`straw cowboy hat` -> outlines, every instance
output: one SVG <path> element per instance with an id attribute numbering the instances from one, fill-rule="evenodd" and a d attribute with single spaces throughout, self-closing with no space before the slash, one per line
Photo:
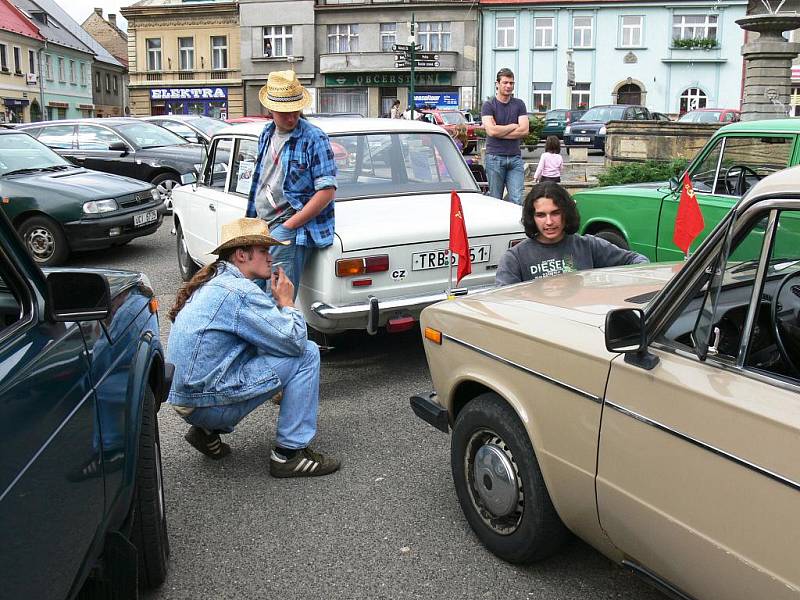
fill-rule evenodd
<path id="1" fill-rule="evenodd" d="M 218 255 L 224 251 L 232 248 L 250 246 L 262 246 L 287 245 L 291 242 L 285 241 L 279 241 L 271 236 L 267 225 L 261 218 L 241 218 L 234 221 L 224 224 L 221 229 L 221 244 L 214 250 L 210 253 Z"/>
<path id="2" fill-rule="evenodd" d="M 267 83 L 260 90 L 259 97 L 261 104 L 271 111 L 284 112 L 292 112 L 301 110 L 311 105 L 311 98 L 309 93 L 298 80 L 295 72 L 291 70 L 277 71 L 269 73 Z"/>

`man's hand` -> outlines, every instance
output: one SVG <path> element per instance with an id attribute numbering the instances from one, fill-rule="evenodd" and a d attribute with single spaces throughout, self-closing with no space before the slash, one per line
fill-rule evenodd
<path id="1" fill-rule="evenodd" d="M 277 271 L 272 273 L 271 284 L 271 290 L 273 298 L 279 308 L 288 307 L 294 307 L 293 299 L 294 293 L 294 286 L 291 281 L 286 275 L 282 267 L 278 267 Z"/>

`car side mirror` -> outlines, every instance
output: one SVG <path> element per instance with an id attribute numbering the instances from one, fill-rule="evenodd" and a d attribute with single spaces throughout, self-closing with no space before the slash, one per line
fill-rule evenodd
<path id="1" fill-rule="evenodd" d="M 193 172 L 185 173 L 180 176 L 181 185 L 186 185 L 195 184 L 197 181 L 197 175 Z"/>
<path id="2" fill-rule="evenodd" d="M 644 310 L 637 308 L 623 308 L 612 310 L 606 315 L 605 328 L 605 343 L 608 351 L 625 353 L 625 361 L 649 370 L 655 367 L 659 359 L 654 355 L 647 352 L 647 343 Z"/>
<path id="3" fill-rule="evenodd" d="M 104 319 L 110 314 L 110 289 L 107 279 L 102 275 L 95 273 L 61 271 L 50 273 L 47 277 L 47 313 L 50 320 L 58 322 L 77 322 Z"/>
<path id="4" fill-rule="evenodd" d="M 108 149 L 111 151 L 116 151 L 126 153 L 128 152 L 128 147 L 126 143 L 121 141 L 116 141 L 109 144 Z"/>

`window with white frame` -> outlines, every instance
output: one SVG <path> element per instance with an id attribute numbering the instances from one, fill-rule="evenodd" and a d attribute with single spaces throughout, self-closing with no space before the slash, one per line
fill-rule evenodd
<path id="1" fill-rule="evenodd" d="M 74 60 L 70 60 L 69 63 L 69 71 L 70 79 L 69 79 L 72 84 L 77 83 L 76 70 L 76 64 Z"/>
<path id="2" fill-rule="evenodd" d="M 52 57 L 48 54 L 44 54 L 45 66 L 45 72 L 47 80 L 53 80 L 53 72 Z"/>
<path id="3" fill-rule="evenodd" d="M 392 52 L 392 47 L 396 44 L 397 34 L 397 23 L 380 23 L 380 32 L 381 52 Z"/>
<path id="4" fill-rule="evenodd" d="M 705 108 L 707 104 L 707 96 L 702 89 L 694 87 L 684 90 L 680 97 L 679 109 L 680 113 L 688 112 L 700 108 Z"/>
<path id="5" fill-rule="evenodd" d="M 552 82 L 533 82 L 533 104 L 536 109 L 541 112 L 544 112 L 551 109 L 552 105 Z"/>
<path id="6" fill-rule="evenodd" d="M 36 53 L 32 50 L 28 50 L 29 66 L 29 73 L 37 73 L 36 62 Z"/>
<path id="7" fill-rule="evenodd" d="M 113 80 L 113 92 L 114 96 L 119 94 L 119 79 L 118 75 L 114 75 Z"/>
<path id="8" fill-rule="evenodd" d="M 328 48 L 328 53 L 337 53 L 358 52 L 358 24 L 335 24 L 327 26 Z"/>
<path id="9" fill-rule="evenodd" d="M 58 69 L 59 81 L 64 82 L 66 81 L 66 75 L 64 58 L 59 56 L 58 61 Z"/>
<path id="10" fill-rule="evenodd" d="M 588 48 L 592 47 L 593 16 L 573 16 L 573 48 Z"/>
<path id="11" fill-rule="evenodd" d="M 641 47 L 643 38 L 643 21 L 644 17 L 640 15 L 626 15 L 621 17 L 620 22 L 620 43 L 621 47 Z"/>
<path id="12" fill-rule="evenodd" d="M 151 38 L 146 40 L 147 56 L 148 71 L 158 71 L 162 70 L 162 46 L 160 38 Z"/>
<path id="13" fill-rule="evenodd" d="M 576 82 L 572 89 L 571 96 L 571 109 L 584 109 L 589 107 L 590 99 L 590 82 Z"/>
<path id="14" fill-rule="evenodd" d="M 417 30 L 419 43 L 422 47 L 422 51 L 427 52 L 450 51 L 450 37 L 451 27 L 450 22 L 419 22 Z"/>
<path id="15" fill-rule="evenodd" d="M 228 68 L 228 55 L 227 36 L 211 36 L 212 60 L 212 70 L 222 70 Z"/>
<path id="16" fill-rule="evenodd" d="M 87 72 L 86 63 L 81 62 L 80 65 L 80 82 L 82 86 L 86 86 L 88 84 L 87 77 Z"/>
<path id="17" fill-rule="evenodd" d="M 105 76 L 105 87 L 106 93 L 110 93 L 111 91 L 111 78 L 110 74 L 106 73 Z"/>
<path id="18" fill-rule="evenodd" d="M 674 15 L 672 35 L 673 39 L 683 40 L 704 38 L 709 39 L 716 39 L 717 29 L 718 15 L 710 15 L 696 14 L 694 15 Z"/>
<path id="19" fill-rule="evenodd" d="M 538 17 L 534 19 L 534 48 L 554 48 L 554 17 Z"/>
<path id="20" fill-rule="evenodd" d="M 14 63 L 15 73 L 20 74 L 22 73 L 21 56 L 21 51 L 19 47 L 14 47 L 13 50 Z"/>
<path id="21" fill-rule="evenodd" d="M 496 19 L 496 48 L 514 48 L 516 45 L 516 18 L 510 17 L 505 17 Z"/>
<path id="22" fill-rule="evenodd" d="M 8 71 L 7 54 L 7 46 L 4 44 L 0 44 L 0 68 L 3 71 Z"/>
<path id="23" fill-rule="evenodd" d="M 193 37 L 178 37 L 179 55 L 179 70 L 194 70 L 194 42 Z"/>
<path id="24" fill-rule="evenodd" d="M 264 57 L 283 57 L 293 55 L 293 26 L 289 25 L 283 25 L 281 26 L 265 26 L 263 29 L 263 53 Z"/>

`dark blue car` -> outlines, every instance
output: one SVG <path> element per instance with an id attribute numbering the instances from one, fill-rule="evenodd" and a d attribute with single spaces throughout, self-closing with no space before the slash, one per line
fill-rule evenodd
<path id="1" fill-rule="evenodd" d="M 157 412 L 171 384 L 171 370 L 164 362 L 153 290 L 146 276 L 128 271 L 39 269 L 6 216 L 0 213 L 0 433 L 2 444 L 0 455 L 0 597 L 12 599 L 65 600 L 87 591 L 99 598 L 135 597 L 137 586 L 156 587 L 165 580 L 169 548 L 163 487 Z"/>
<path id="2" fill-rule="evenodd" d="M 581 116 L 579 120 L 567 125 L 564 130 L 563 136 L 564 144 L 569 147 L 585 147 L 605 151 L 606 126 L 610 121 L 625 120 L 651 120 L 651 114 L 645 106 L 624 105 L 601 105 L 592 107 Z"/>

